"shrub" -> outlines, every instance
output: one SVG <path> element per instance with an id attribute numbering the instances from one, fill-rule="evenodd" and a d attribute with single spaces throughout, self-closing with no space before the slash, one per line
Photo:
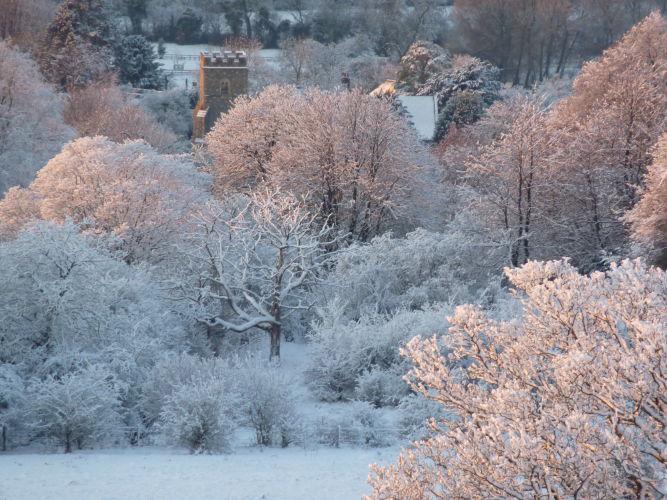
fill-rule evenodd
<path id="1" fill-rule="evenodd" d="M 233 432 L 236 426 L 232 412 L 234 400 L 227 393 L 223 383 L 215 378 L 198 381 L 194 384 L 183 385 L 174 390 L 170 396 L 166 398 L 165 404 L 160 414 L 160 427 L 173 444 L 185 446 L 193 453 L 199 453 L 219 451 L 226 451 L 231 448 Z"/>
<path id="2" fill-rule="evenodd" d="M 230 380 L 226 375 L 227 365 L 219 359 L 207 359 L 185 354 L 175 354 L 171 353 L 158 360 L 153 368 L 148 374 L 141 388 L 141 394 L 139 404 L 139 408 L 147 425 L 150 426 L 157 422 L 167 403 L 176 391 L 183 387 L 194 386 L 210 383 L 211 379 L 221 382 Z"/>
<path id="3" fill-rule="evenodd" d="M 400 413 L 399 422 L 402 435 L 411 439 L 421 439 L 427 436 L 428 432 L 428 423 L 432 418 L 439 422 L 446 415 L 441 405 L 434 401 L 426 398 L 420 394 L 409 394 L 400 401 L 398 408 Z"/>
<path id="4" fill-rule="evenodd" d="M 360 375 L 357 379 L 357 385 L 355 392 L 358 399 L 370 403 L 375 407 L 393 406 L 397 406 L 403 397 L 409 394 L 409 386 L 401 379 L 400 369 L 395 369 L 385 370 L 378 368 L 373 368 Z"/>
<path id="5" fill-rule="evenodd" d="M 318 398 L 324 401 L 334 401 L 353 398 L 360 377 L 372 369 L 387 370 L 392 369 L 396 373 L 401 373 L 399 366 L 403 361 L 398 350 L 415 335 L 429 336 L 439 332 L 444 334 L 446 330 L 443 320 L 449 310 L 449 306 L 441 305 L 424 311 L 399 311 L 389 317 L 376 314 L 363 316 L 357 321 L 346 321 L 340 318 L 341 310 L 334 307 L 320 311 L 321 320 L 314 325 L 310 337 L 312 345 L 312 356 L 307 371 L 309 387 Z M 366 374 L 365 387 L 372 383 Z"/>
<path id="6" fill-rule="evenodd" d="M 54 440 L 64 447 L 65 453 L 70 453 L 74 445 L 81 450 L 85 445 L 94 444 L 119 438 L 122 433 L 122 423 L 118 389 L 108 371 L 98 366 L 93 366 L 84 370 L 68 373 L 59 378 L 50 376 L 43 380 L 33 380 L 28 389 L 27 408 L 30 424 L 36 436 Z"/>
<path id="7" fill-rule="evenodd" d="M 297 439 L 301 420 L 297 412 L 296 398 L 293 389 L 293 381 L 277 367 L 260 365 L 248 361 L 237 373 L 237 380 L 240 399 L 241 420 L 254 429 L 256 436 L 256 443 L 261 446 L 276 445 L 286 447 Z"/>

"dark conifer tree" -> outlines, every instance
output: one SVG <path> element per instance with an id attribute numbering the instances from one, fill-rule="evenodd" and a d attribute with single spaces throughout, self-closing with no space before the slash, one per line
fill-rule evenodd
<path id="1" fill-rule="evenodd" d="M 114 32 L 106 14 L 103 3 L 99 0 L 65 0 L 60 6 L 55 16 L 46 31 L 39 57 L 42 71 L 47 79 L 63 89 L 84 85 L 98 79 L 112 69 Z"/>

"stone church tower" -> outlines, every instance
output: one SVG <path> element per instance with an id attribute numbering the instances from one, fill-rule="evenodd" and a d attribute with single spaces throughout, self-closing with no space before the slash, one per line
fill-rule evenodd
<path id="1" fill-rule="evenodd" d="M 200 58 L 199 99 L 194 113 L 193 142 L 202 142 L 206 134 L 213 126 L 218 117 L 229 110 L 232 101 L 238 96 L 247 94 L 248 88 L 248 68 L 246 52 L 241 51 L 209 52 L 201 52 Z"/>

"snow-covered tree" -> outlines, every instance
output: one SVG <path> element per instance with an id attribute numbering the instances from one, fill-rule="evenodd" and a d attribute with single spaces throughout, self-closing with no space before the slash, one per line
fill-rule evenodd
<path id="1" fill-rule="evenodd" d="M 79 449 L 100 442 L 112 443 L 123 435 L 119 391 L 115 385 L 112 374 L 103 367 L 94 365 L 78 371 L 67 373 L 59 377 L 49 376 L 42 380 L 36 379 L 31 381 L 28 388 L 26 409 L 31 428 L 37 436 L 54 440 L 63 447 L 65 453 L 70 453 L 75 446 Z"/>
<path id="2" fill-rule="evenodd" d="M 428 180 L 423 167 L 428 161 L 407 123 L 393 112 L 389 103 L 355 90 L 351 92 L 325 92 L 313 90 L 305 94 L 292 138 L 274 152 L 271 168 L 272 181 L 283 189 L 305 197 L 312 209 L 316 210 L 338 230 L 349 234 L 351 239 L 366 240 L 385 231 L 399 220 L 405 221 L 412 206 L 419 204 L 415 199 Z"/>
<path id="3" fill-rule="evenodd" d="M 164 86 L 164 83 L 155 51 L 151 43 L 144 37 L 140 35 L 130 35 L 123 38 L 115 48 L 115 66 L 118 68 L 120 81 L 124 83 L 129 83 L 135 87 L 150 89 L 158 89 Z"/>
<path id="4" fill-rule="evenodd" d="M 466 55 L 457 55 L 452 58 L 448 66 L 435 73 L 416 89 L 415 94 L 420 95 L 435 95 L 440 109 L 444 108 L 449 100 L 454 96 L 464 91 L 469 92 L 481 99 L 482 103 L 487 106 L 497 99 L 501 87 L 498 68 L 485 61 Z"/>
<path id="5" fill-rule="evenodd" d="M 350 234 L 351 238 L 365 240 L 385 230 L 398 219 L 404 222 L 410 215 L 410 207 L 419 205 L 420 190 L 427 189 L 427 175 L 424 167 L 428 162 L 425 152 L 404 120 L 393 112 L 389 102 L 358 92 L 327 92 L 312 89 L 299 95 L 291 88 L 271 87 L 255 98 L 238 100 L 229 114 L 222 116 L 206 140 L 215 159 L 213 167 L 216 191 L 220 193 L 232 189 L 244 189 L 263 183 L 303 197 L 313 211 L 319 212 L 321 220 L 327 220 L 339 231 Z"/>
<path id="6" fill-rule="evenodd" d="M 174 146 L 177 140 L 176 136 L 166 127 L 160 124 L 157 119 L 123 93 L 114 83 L 105 80 L 85 87 L 71 90 L 64 112 L 65 121 L 77 130 L 80 136 L 104 136 L 113 141 L 120 143 L 130 140 L 142 139 L 161 152 L 171 152 L 175 150 Z"/>
<path id="7" fill-rule="evenodd" d="M 621 220 L 623 213 L 638 202 L 637 188 L 641 187 L 651 158 L 651 150 L 665 130 L 665 118 L 667 114 L 667 95 L 664 84 L 664 69 L 667 59 L 667 21 L 655 12 L 638 24 L 597 60 L 587 63 L 574 83 L 572 94 L 556 106 L 549 125 L 558 140 L 552 160 L 553 183 L 560 186 L 559 205 L 568 209 L 552 214 L 552 240 L 561 250 L 560 255 L 571 255 L 583 269 L 603 266 L 609 255 L 625 254 L 628 238 L 627 231 Z"/>
<path id="8" fill-rule="evenodd" d="M 267 332 L 270 338 L 270 359 L 279 359 L 283 320 L 291 312 L 309 307 L 306 291 L 329 261 L 325 249 L 336 241 L 328 224 L 317 224 L 317 215 L 310 213 L 304 203 L 293 196 L 274 191 L 260 191 L 253 194 L 237 214 L 230 214 L 229 207 L 210 206 L 208 211 L 200 215 L 198 223 L 199 229 L 186 249 L 197 277 L 194 295 L 203 308 L 198 319 L 209 327 L 238 333 L 258 328 Z"/>
<path id="9" fill-rule="evenodd" d="M 112 44 L 114 36 L 112 24 L 108 20 L 104 2 L 100 0 L 67 0 L 61 3 L 53 19 L 47 28 L 40 50 L 39 58 L 42 71 L 48 80 L 63 90 L 76 86 L 82 86 L 98 80 L 112 70 L 113 60 Z"/>
<path id="10" fill-rule="evenodd" d="M 23 419 L 23 410 L 22 403 L 24 403 L 25 385 L 24 381 L 12 365 L 4 363 L 0 365 L 0 451 L 7 451 L 8 447 L 13 442 L 13 431 L 21 426 Z"/>
<path id="11" fill-rule="evenodd" d="M 5 0 L 3 4 L 3 8 L 0 12 L 0 40 L 11 39 L 20 46 L 26 48 L 36 46 L 39 42 L 39 36 L 45 25 L 49 22 L 55 11 L 56 6 L 49 0 Z"/>
<path id="12" fill-rule="evenodd" d="M 63 101 L 44 80 L 35 64 L 28 55 L 21 53 L 6 42 L 0 41 L 0 166 L 0 197 L 12 186 L 25 186 L 34 178 L 34 174 L 74 136 L 74 131 L 63 123 Z"/>
<path id="13" fill-rule="evenodd" d="M 119 246 L 127 261 L 148 260 L 156 262 L 168 254 L 177 234 L 202 196 L 202 184 L 194 166 L 183 158 L 162 156 L 141 140 L 119 144 L 102 137 L 79 139 L 69 144 L 39 172 L 37 178 L 24 193 L 12 191 L 5 201 L 0 202 L 0 227 L 7 225 L 10 231 L 17 226 L 19 217 L 42 219 L 61 223 L 70 218 L 85 231 L 102 236 L 112 235 L 118 238 L 111 243 Z"/>
<path id="14" fill-rule="evenodd" d="M 171 349 L 187 349 L 188 345 L 183 324 L 169 306 L 162 292 L 145 273 L 114 258 L 100 246 L 98 240 L 83 236 L 77 227 L 68 222 L 62 225 L 42 222 L 25 228 L 15 240 L 0 244 L 0 258 L 3 264 L 0 274 L 0 316 L 3 320 L 0 330 L 0 362 L 14 366 L 23 378 L 59 376 L 92 364 L 104 365 L 116 378 L 124 406 L 129 409 L 136 404 L 138 384 L 162 352 Z"/>
<path id="15" fill-rule="evenodd" d="M 546 209 L 541 206 L 548 203 L 547 187 L 550 176 L 545 159 L 550 152 L 551 142 L 549 134 L 545 132 L 546 111 L 539 98 L 522 98 L 510 127 L 501 137 L 482 150 L 481 154 L 466 165 L 466 183 L 476 189 L 465 202 L 468 209 L 488 228 L 487 243 L 506 247 L 507 264 L 514 266 L 520 265 L 535 257 L 533 234 L 541 235 L 534 227 L 539 225 Z"/>
<path id="16" fill-rule="evenodd" d="M 398 87 L 402 90 L 408 93 L 415 93 L 420 89 L 423 84 L 445 71 L 451 64 L 451 57 L 446 50 L 436 44 L 424 41 L 419 41 L 412 44 L 408 50 L 401 59 L 400 64 L 401 68 L 398 75 Z"/>
<path id="17" fill-rule="evenodd" d="M 667 135 L 663 135 L 652 153 L 653 162 L 648 168 L 645 184 L 645 188 L 638 203 L 626 216 L 626 220 L 631 226 L 633 239 L 646 249 L 653 260 L 663 268 L 667 268 Z"/>
<path id="18" fill-rule="evenodd" d="M 287 86 L 269 86 L 255 97 L 239 97 L 230 111 L 221 117 L 207 137 L 208 147 L 216 162 L 212 170 L 215 178 L 214 187 L 217 192 L 221 193 L 228 189 L 241 190 L 250 188 L 269 179 L 270 167 L 274 152 L 294 135 L 299 109 L 299 98 L 295 88 Z"/>
<path id="19" fill-rule="evenodd" d="M 291 38 L 285 40 L 281 45 L 281 57 L 280 62 L 282 71 L 286 76 L 288 82 L 297 86 L 301 84 L 309 75 L 310 68 L 314 61 L 316 49 L 320 44 L 314 40 L 304 39 L 295 39 Z"/>
<path id="20" fill-rule="evenodd" d="M 530 262 L 521 268 L 506 271 L 524 309 L 520 318 L 494 322 L 481 309 L 462 305 L 450 319 L 449 333 L 441 338 L 414 338 L 404 351 L 414 365 L 408 376 L 413 389 L 443 406 L 452 416 L 433 427 L 434 436 L 415 443 L 401 454 L 395 466 L 373 468 L 373 498 L 514 497 L 598 497 L 610 494 L 633 497 L 661 497 L 667 492 L 667 469 L 665 465 L 667 398 L 665 390 L 667 354 L 667 278 L 664 271 L 646 267 L 639 261 L 626 261 L 606 271 L 584 276 L 564 260 L 544 263 Z M 445 358 L 442 353 L 443 346 L 451 351 Z"/>

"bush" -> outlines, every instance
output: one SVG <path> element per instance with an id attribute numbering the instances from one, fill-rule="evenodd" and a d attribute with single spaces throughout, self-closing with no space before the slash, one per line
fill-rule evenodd
<path id="1" fill-rule="evenodd" d="M 455 94 L 448 100 L 438 118 L 434 140 L 438 142 L 446 135 L 452 124 L 459 128 L 474 123 L 480 119 L 484 111 L 485 105 L 481 95 L 466 90 Z"/>
<path id="2" fill-rule="evenodd" d="M 276 445 L 287 447 L 298 438 L 298 431 L 301 425 L 301 419 L 297 412 L 297 403 L 293 388 L 293 381 L 276 367 L 247 362 L 237 373 L 237 379 L 240 402 L 241 417 L 243 422 L 254 429 L 256 436 L 256 443 L 261 446 Z"/>
<path id="3" fill-rule="evenodd" d="M 370 403 L 375 407 L 396 406 L 400 403 L 401 399 L 409 394 L 409 386 L 401 379 L 400 369 L 385 370 L 378 368 L 372 368 L 358 377 L 355 392 L 358 399 Z M 407 368 L 403 371 L 408 372 Z"/>
<path id="4" fill-rule="evenodd" d="M 43 380 L 33 380 L 28 388 L 27 409 L 30 425 L 36 436 L 54 440 L 64 447 L 65 453 L 70 453 L 75 445 L 79 450 L 85 446 L 119 438 L 122 434 L 122 423 L 118 388 L 107 370 L 96 365 L 80 371 L 68 373 L 59 378 L 50 376 Z"/>
<path id="5" fill-rule="evenodd" d="M 212 378 L 177 387 L 167 399 L 160 415 L 160 427 L 173 444 L 185 446 L 193 453 L 199 453 L 219 451 L 228 451 L 231 447 L 231 439 L 236 426 L 233 417 L 232 411 L 234 400 L 226 392 L 224 385 L 219 379 Z"/>
<path id="6" fill-rule="evenodd" d="M 374 370 L 390 370 L 399 375 L 403 361 L 398 350 L 415 335 L 431 336 L 437 333 L 444 334 L 447 328 L 443 320 L 449 311 L 450 307 L 442 305 L 423 311 L 399 311 L 389 317 L 382 315 L 364 315 L 357 321 L 346 321 L 340 318 L 341 310 L 333 305 L 328 309 L 320 311 L 321 320 L 313 325 L 313 330 L 310 335 L 312 347 L 312 356 L 307 370 L 309 386 L 315 396 L 324 401 L 335 401 L 353 398 L 360 377 L 364 376 L 364 387 L 371 391 L 371 383 L 378 383 L 365 373 Z M 391 387 L 398 387 L 395 383 L 387 386 L 387 391 Z M 387 392 L 386 397 L 394 398 Z"/>
<path id="7" fill-rule="evenodd" d="M 323 293 L 327 295 L 335 294 L 345 299 L 344 315 L 349 319 L 357 320 L 364 314 L 375 313 L 390 314 L 400 309 L 422 309 L 433 303 L 442 302 L 457 303 L 471 298 L 466 279 L 457 267 L 450 264 L 460 242 L 453 242 L 444 234 L 419 229 L 401 238 L 395 238 L 389 233 L 376 237 L 368 244 L 358 244 L 341 253 L 334 270 L 328 277 Z"/>
<path id="8" fill-rule="evenodd" d="M 211 380 L 216 380 L 221 383 L 229 381 L 227 365 L 218 359 L 209 359 L 183 354 L 174 354 L 170 353 L 158 360 L 153 368 L 148 374 L 141 388 L 141 394 L 139 404 L 139 408 L 146 424 L 150 427 L 159 420 L 164 408 L 175 392 L 184 387 L 209 384 Z"/>

